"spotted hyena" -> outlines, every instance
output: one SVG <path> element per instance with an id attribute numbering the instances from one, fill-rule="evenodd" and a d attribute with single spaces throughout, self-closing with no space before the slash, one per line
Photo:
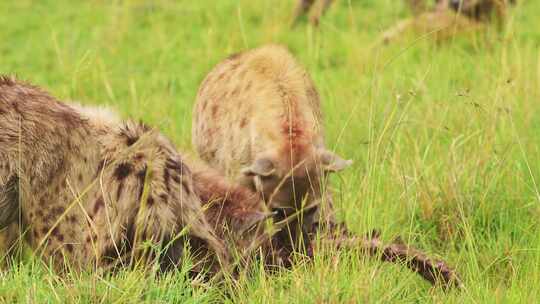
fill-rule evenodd
<path id="1" fill-rule="evenodd" d="M 77 268 L 93 266 L 113 266 L 144 258 L 158 261 L 166 268 L 176 264 L 184 255 L 185 241 L 190 244 L 196 257 L 202 262 L 209 261 L 214 265 L 228 263 L 229 255 L 228 250 L 207 221 L 194 185 L 192 172 L 174 146 L 163 136 L 143 124 L 128 122 L 112 125 L 96 119 L 75 107 L 61 103 L 41 89 L 8 77 L 0 77 L 0 187 L 1 227 L 18 224 L 24 237 L 33 251 L 62 270 L 65 262 Z M 162 248 L 157 254 L 147 247 Z"/>
<path id="2" fill-rule="evenodd" d="M 284 218 L 307 206 L 319 205 L 304 214 L 304 227 L 309 231 L 319 224 L 319 218 L 331 219 L 331 211 L 321 217 L 322 203 L 330 200 L 324 191 L 327 173 L 340 171 L 351 164 L 325 148 L 319 96 L 312 80 L 287 49 L 281 46 L 269 45 L 232 56 L 216 66 L 206 77 L 199 89 L 193 117 L 193 143 L 201 158 L 230 178 L 261 193 L 269 208 Z"/>

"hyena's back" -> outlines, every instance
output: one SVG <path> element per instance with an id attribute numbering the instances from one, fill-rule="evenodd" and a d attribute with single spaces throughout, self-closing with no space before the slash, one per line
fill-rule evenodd
<path id="1" fill-rule="evenodd" d="M 207 76 L 200 87 L 194 112 L 193 141 L 201 157 L 222 171 L 238 172 L 240 168 L 248 165 L 260 153 L 275 151 L 280 155 L 291 155 L 296 159 L 301 159 L 306 152 L 306 148 L 314 144 L 322 145 L 321 114 L 318 94 L 311 79 L 286 48 L 276 45 L 269 45 L 232 56 L 216 66 Z"/>

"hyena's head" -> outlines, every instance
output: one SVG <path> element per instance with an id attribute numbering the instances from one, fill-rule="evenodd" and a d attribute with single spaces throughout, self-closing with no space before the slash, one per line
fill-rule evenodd
<path id="1" fill-rule="evenodd" d="M 260 193 L 271 209 L 284 209 L 288 213 L 287 209 L 293 211 L 298 210 L 313 203 L 319 203 L 322 198 L 327 199 L 325 189 L 327 178 L 330 173 L 338 172 L 343 170 L 353 163 L 349 160 L 345 160 L 336 154 L 324 148 L 314 148 L 302 160 L 294 162 L 286 161 L 287 156 L 279 157 L 274 153 L 268 153 L 259 157 L 249 166 L 242 170 L 243 176 L 243 183 L 249 185 Z"/>
<path id="2" fill-rule="evenodd" d="M 248 193 L 240 193 L 231 192 L 225 199 L 221 206 L 217 205 L 211 207 L 210 214 L 214 214 L 216 218 L 221 218 L 219 224 L 215 227 L 218 234 L 226 236 L 239 248 L 245 249 L 264 231 L 264 223 L 267 218 L 271 217 L 272 213 L 268 212 L 264 202 L 259 195 L 251 191 Z"/>
<path id="3" fill-rule="evenodd" d="M 194 186 L 195 191 L 202 203 L 205 216 L 219 237 L 240 246 L 248 243 L 255 238 L 261 224 L 271 215 L 259 194 L 244 186 L 227 182 L 225 178 L 212 170 L 207 169 L 203 170 L 196 169 L 193 174 Z"/>

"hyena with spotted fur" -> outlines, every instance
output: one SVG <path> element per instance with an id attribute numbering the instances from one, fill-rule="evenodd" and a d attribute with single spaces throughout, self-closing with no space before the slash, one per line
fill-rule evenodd
<path id="1" fill-rule="evenodd" d="M 234 55 L 217 65 L 206 77 L 199 89 L 193 117 L 193 143 L 201 158 L 230 178 L 261 193 L 269 208 L 279 214 L 279 219 L 285 218 L 308 206 L 318 205 L 302 215 L 304 227 L 286 232 L 301 236 L 300 230 L 311 234 L 321 221 L 333 224 L 330 197 L 324 190 L 328 173 L 340 171 L 351 164 L 325 148 L 319 96 L 312 80 L 286 48 L 276 45 L 269 45 Z"/>
<path id="2" fill-rule="evenodd" d="M 0 226 L 5 227 L 15 223 L 22 227 L 23 237 L 34 251 L 59 269 L 63 269 L 65 262 L 77 268 L 111 266 L 141 258 L 159 259 L 161 266 L 167 268 L 176 265 L 184 255 L 184 241 L 189 242 L 202 264 L 209 263 L 217 267 L 218 262 L 225 266 L 229 259 L 229 253 L 204 216 L 200 200 L 194 188 L 191 171 L 175 148 L 165 137 L 141 124 L 129 122 L 112 126 L 88 116 L 84 112 L 60 102 L 37 87 L 6 77 L 0 77 Z M 142 243 L 164 248 L 159 256 L 143 249 Z"/>

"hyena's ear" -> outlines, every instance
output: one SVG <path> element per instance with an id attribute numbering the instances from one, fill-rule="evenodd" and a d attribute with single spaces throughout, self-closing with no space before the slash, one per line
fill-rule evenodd
<path id="1" fill-rule="evenodd" d="M 329 172 L 338 172 L 343 170 L 352 165 L 352 160 L 346 160 L 334 153 L 325 149 L 319 149 L 318 152 L 318 156 L 321 162 L 322 167 L 324 171 Z"/>
<path id="2" fill-rule="evenodd" d="M 264 157 L 263 158 L 259 158 L 254 161 L 251 165 L 242 169 L 241 171 L 244 175 L 249 176 L 258 176 L 267 177 L 271 175 L 275 172 L 275 166 L 273 162 L 270 158 Z"/>

